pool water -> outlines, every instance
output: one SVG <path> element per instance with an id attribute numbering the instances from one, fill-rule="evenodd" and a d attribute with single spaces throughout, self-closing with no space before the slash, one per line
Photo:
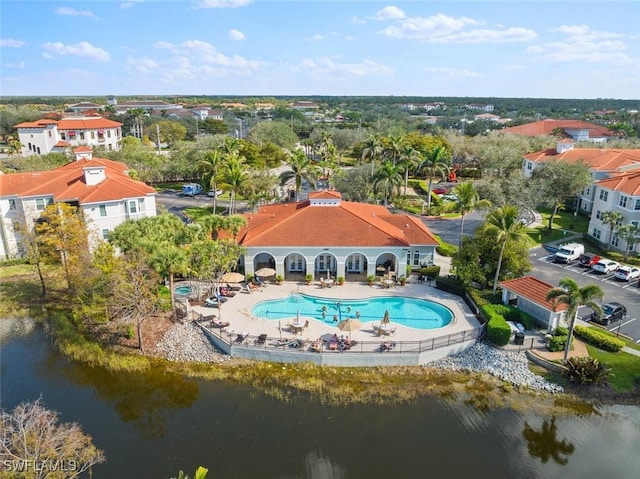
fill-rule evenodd
<path id="1" fill-rule="evenodd" d="M 421 299 L 406 297 L 378 297 L 353 300 L 322 298 L 297 293 L 284 298 L 273 300 L 263 301 L 255 305 L 252 310 L 252 315 L 260 319 L 291 319 L 299 313 L 301 317 L 312 318 L 329 323 L 345 319 L 358 317 L 362 322 L 378 322 L 382 320 L 387 310 L 391 322 L 418 329 L 434 329 L 448 325 L 453 319 L 453 314 L 450 309 L 438 303 Z"/>
<path id="2" fill-rule="evenodd" d="M 189 286 L 181 286 L 176 288 L 175 289 L 174 291 L 176 295 L 178 295 L 185 296 L 190 294 L 191 292 L 191 287 Z"/>

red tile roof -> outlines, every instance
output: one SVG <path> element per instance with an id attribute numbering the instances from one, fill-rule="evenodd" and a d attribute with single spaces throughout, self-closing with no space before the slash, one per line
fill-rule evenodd
<path id="1" fill-rule="evenodd" d="M 631 196 L 640 196 L 640 172 L 635 171 L 633 172 L 618 175 L 596 182 L 600 186 L 612 190 L 618 191 Z"/>
<path id="2" fill-rule="evenodd" d="M 549 149 L 525 155 L 524 158 L 534 162 L 545 162 L 553 159 L 575 163 L 581 160 L 585 162 L 593 170 L 608 172 L 624 171 L 626 170 L 640 167 L 640 149 L 607 149 L 585 148 L 578 148 L 576 149 L 571 149 L 559 154 L 555 149 Z"/>
<path id="3" fill-rule="evenodd" d="M 49 119 L 42 119 L 31 122 L 25 122 L 15 125 L 14 128 L 44 128 L 48 125 L 57 124 L 58 130 L 74 130 L 121 127 L 122 123 L 113 121 L 102 117 L 97 117 L 93 118 L 64 118 L 57 121 Z"/>
<path id="4" fill-rule="evenodd" d="M 128 167 L 121 163 L 105 159 L 95 158 L 91 160 L 84 159 L 72 162 L 54 170 L 42 172 L 19 173 L 0 175 L 0 190 L 3 196 L 16 196 L 21 197 L 53 195 L 54 201 L 64 201 L 77 200 L 82 204 L 144 196 L 155 193 L 155 190 L 144 183 L 130 178 L 126 174 Z M 106 179 L 95 185 L 86 185 L 83 167 L 101 167 L 105 168 Z"/>
<path id="5" fill-rule="evenodd" d="M 526 136 L 532 136 L 551 135 L 556 128 L 563 129 L 588 129 L 590 138 L 603 137 L 609 137 L 616 136 L 608 128 L 598 125 L 579 120 L 566 120 L 547 119 L 539 121 L 507 128 L 501 131 Z"/>
<path id="6" fill-rule="evenodd" d="M 67 147 L 71 146 L 71 144 L 63 140 L 59 140 L 54 146 L 60 148 Z"/>
<path id="7" fill-rule="evenodd" d="M 293 247 L 316 246 L 345 246 L 352 247 L 395 246 L 406 247 L 414 245 L 438 245 L 437 240 L 422 222 L 408 215 L 392 215 L 382 206 L 342 201 L 337 206 L 311 205 L 309 201 L 264 206 L 255 214 L 246 214 L 247 226 L 237 234 L 237 241 L 244 246 L 280 246 Z M 336 192 L 323 192 L 332 198 L 336 197 Z"/>
<path id="8" fill-rule="evenodd" d="M 554 304 L 546 299 L 548 292 L 555 287 L 532 276 L 525 276 L 523 277 L 499 282 L 502 287 L 543 307 L 550 311 L 563 311 L 567 309 L 567 305 L 562 303 L 554 307 Z"/>

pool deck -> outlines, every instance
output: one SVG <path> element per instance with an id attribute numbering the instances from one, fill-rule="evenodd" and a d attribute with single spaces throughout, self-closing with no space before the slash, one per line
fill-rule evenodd
<path id="1" fill-rule="evenodd" d="M 221 309 L 196 305 L 190 307 L 192 317 L 216 315 L 223 321 L 231 323 L 228 327 L 222 330 L 209 328 L 218 339 L 230 343 L 240 333 L 249 335 L 249 340 L 245 343 L 248 347 L 259 334 L 267 334 L 267 346 L 272 345 L 277 338 L 298 338 L 310 343 L 320 338 L 327 340 L 334 334 L 348 336 L 350 333 L 339 330 L 337 323 L 321 321 L 301 315 L 302 322 L 309 319 L 309 327 L 296 335 L 293 331 L 284 328 L 287 324 L 295 321 L 295 317 L 279 320 L 254 318 L 251 313 L 253 306 L 262 301 L 286 297 L 292 293 L 301 293 L 324 298 L 339 299 L 361 299 L 369 297 L 394 296 L 404 296 L 434 301 L 448 307 L 454 314 L 454 321 L 446 326 L 434 329 L 416 329 L 394 323 L 391 316 L 391 324 L 396 327 L 395 334 L 381 337 L 373 330 L 373 325 L 381 321 L 364 322 L 359 330 L 351 332 L 351 338 L 359 343 L 357 353 L 379 353 L 381 342 L 390 341 L 402 346 L 404 352 L 424 350 L 424 342 L 437 338 L 441 339 L 450 335 L 459 336 L 471 331 L 477 333 L 480 329 L 480 325 L 472 312 L 461 298 L 411 278 L 406 285 L 393 288 L 385 288 L 380 284 L 348 283 L 330 288 L 322 288 L 318 282 L 307 285 L 303 283 L 285 282 L 281 285 L 271 284 L 251 293 L 240 291 L 221 305 Z M 440 355 L 447 355 L 445 350 Z M 384 353 L 390 356 L 392 352 Z M 464 347 L 469 345 L 467 340 Z"/>

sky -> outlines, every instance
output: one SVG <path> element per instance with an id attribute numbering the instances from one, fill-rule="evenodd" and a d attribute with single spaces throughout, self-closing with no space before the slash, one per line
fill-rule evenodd
<path id="1" fill-rule="evenodd" d="M 0 4 L 0 96 L 224 95 L 276 96 L 280 95 L 518 97 L 640 99 L 640 1 L 585 0 L 415 1 L 269 0 L 180 0 L 91 1 L 3 0 Z"/>

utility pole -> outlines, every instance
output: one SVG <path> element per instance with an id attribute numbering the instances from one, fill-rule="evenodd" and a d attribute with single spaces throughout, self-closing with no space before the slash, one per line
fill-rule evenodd
<path id="1" fill-rule="evenodd" d="M 157 142 L 158 149 L 158 153 L 159 155 L 161 154 L 160 139 L 160 131 L 159 126 L 160 125 L 156 124 Z"/>

